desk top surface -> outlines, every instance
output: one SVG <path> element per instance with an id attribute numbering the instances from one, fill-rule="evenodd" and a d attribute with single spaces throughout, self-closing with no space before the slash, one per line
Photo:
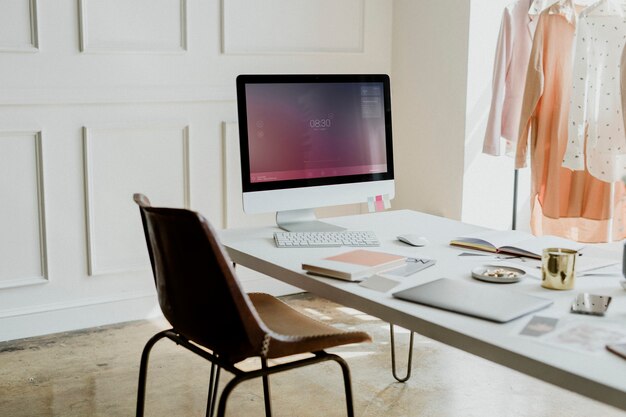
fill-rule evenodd
<path id="1" fill-rule="evenodd" d="M 519 334 L 534 315 L 558 318 L 565 322 L 604 326 L 626 333 L 626 291 L 620 286 L 621 274 L 577 276 L 575 290 L 555 291 L 542 288 L 539 279 L 528 276 L 517 283 L 500 285 L 481 282 L 471 278 L 471 269 L 489 262 L 480 256 L 458 256 L 465 250 L 448 245 L 451 239 L 481 230 L 481 227 L 439 217 L 406 210 L 399 210 L 353 216 L 340 217 L 324 220 L 354 230 L 373 230 L 381 242 L 381 246 L 375 249 L 408 256 L 437 259 L 436 265 L 399 280 L 400 284 L 388 292 L 381 292 L 362 287 L 356 283 L 307 275 L 301 268 L 301 263 L 333 255 L 352 248 L 275 248 L 272 233 L 280 229 L 273 227 L 221 230 L 220 236 L 233 261 L 323 297 L 417 332 L 431 338 L 587 396 L 626 410 L 626 361 L 604 350 L 588 353 L 564 347 Z M 390 293 L 442 277 L 469 282 L 478 286 L 495 286 L 550 299 L 555 303 L 548 308 L 503 324 L 496 323 L 393 298 Z M 608 313 L 603 317 L 569 314 L 570 305 L 576 295 L 583 292 L 613 297 Z M 603 245 L 590 245 L 583 250 L 584 254 L 621 260 L 622 244 L 616 243 Z M 413 232 L 426 237 L 431 243 L 421 248 L 411 247 L 396 240 L 396 235 Z"/>

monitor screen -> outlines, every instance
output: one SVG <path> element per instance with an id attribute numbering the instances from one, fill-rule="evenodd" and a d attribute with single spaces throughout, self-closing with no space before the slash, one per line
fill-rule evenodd
<path id="1" fill-rule="evenodd" d="M 244 195 L 244 210 L 248 211 L 245 194 L 273 190 L 315 189 L 319 187 L 393 180 L 393 166 L 389 77 L 385 75 L 240 75 L 237 79 L 237 93 L 241 159 L 242 184 Z M 324 205 L 340 204 L 324 198 Z M 360 202 L 366 201 L 361 195 Z"/>

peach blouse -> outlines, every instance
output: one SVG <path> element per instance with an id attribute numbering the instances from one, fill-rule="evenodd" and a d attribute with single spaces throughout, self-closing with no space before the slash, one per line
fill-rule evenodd
<path id="1" fill-rule="evenodd" d="M 552 234 L 583 242 L 605 242 L 609 236 L 610 217 L 614 216 L 612 238 L 619 239 L 626 237 L 624 230 L 625 206 L 621 198 L 624 193 L 624 184 L 615 184 L 615 197 L 611 197 L 611 185 L 590 175 L 588 171 L 572 171 L 561 166 L 568 139 L 568 119 L 572 72 L 572 51 L 576 21 L 576 11 L 571 0 L 561 0 L 540 14 L 531 52 L 527 74 L 516 154 L 516 168 L 524 168 L 529 153 L 531 161 L 531 230 L 535 235 Z M 612 211 L 610 205 L 617 201 Z"/>

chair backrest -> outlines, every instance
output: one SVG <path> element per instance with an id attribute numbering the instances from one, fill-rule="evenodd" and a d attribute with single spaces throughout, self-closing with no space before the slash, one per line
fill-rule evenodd
<path id="1" fill-rule="evenodd" d="M 216 237 L 214 230 L 204 217 L 193 211 L 182 209 L 151 207 L 148 198 L 136 193 L 134 197 L 139 206 L 160 306 L 164 315 L 176 331 L 188 339 L 206 347 L 223 357 L 235 361 L 261 354 L 265 335 L 264 327 L 248 297 L 241 289 L 228 256 Z"/>

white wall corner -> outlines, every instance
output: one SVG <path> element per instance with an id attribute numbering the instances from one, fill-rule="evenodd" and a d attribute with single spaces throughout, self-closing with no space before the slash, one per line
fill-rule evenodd
<path id="1" fill-rule="evenodd" d="M 431 2 L 417 2 L 409 0 L 395 0 L 393 14 L 393 34 L 392 75 L 394 127 L 394 156 L 396 171 L 397 187 L 394 207 L 412 209 L 460 220 L 462 209 L 463 175 L 467 78 L 468 37 L 470 13 L 469 2 L 450 0 Z"/>
<path id="2" fill-rule="evenodd" d="M 491 102 L 493 70 L 497 40 L 504 8 L 509 4 L 511 0 L 471 0 L 468 40 L 468 54 L 466 106 L 465 119 L 466 117 L 463 184 L 463 204 L 461 220 L 465 222 L 498 229 L 507 229 L 511 228 L 513 209 L 513 175 L 514 171 L 512 158 L 507 156 L 491 156 L 482 153 L 485 131 Z M 524 195 L 524 190 L 519 190 L 518 197 Z"/>

